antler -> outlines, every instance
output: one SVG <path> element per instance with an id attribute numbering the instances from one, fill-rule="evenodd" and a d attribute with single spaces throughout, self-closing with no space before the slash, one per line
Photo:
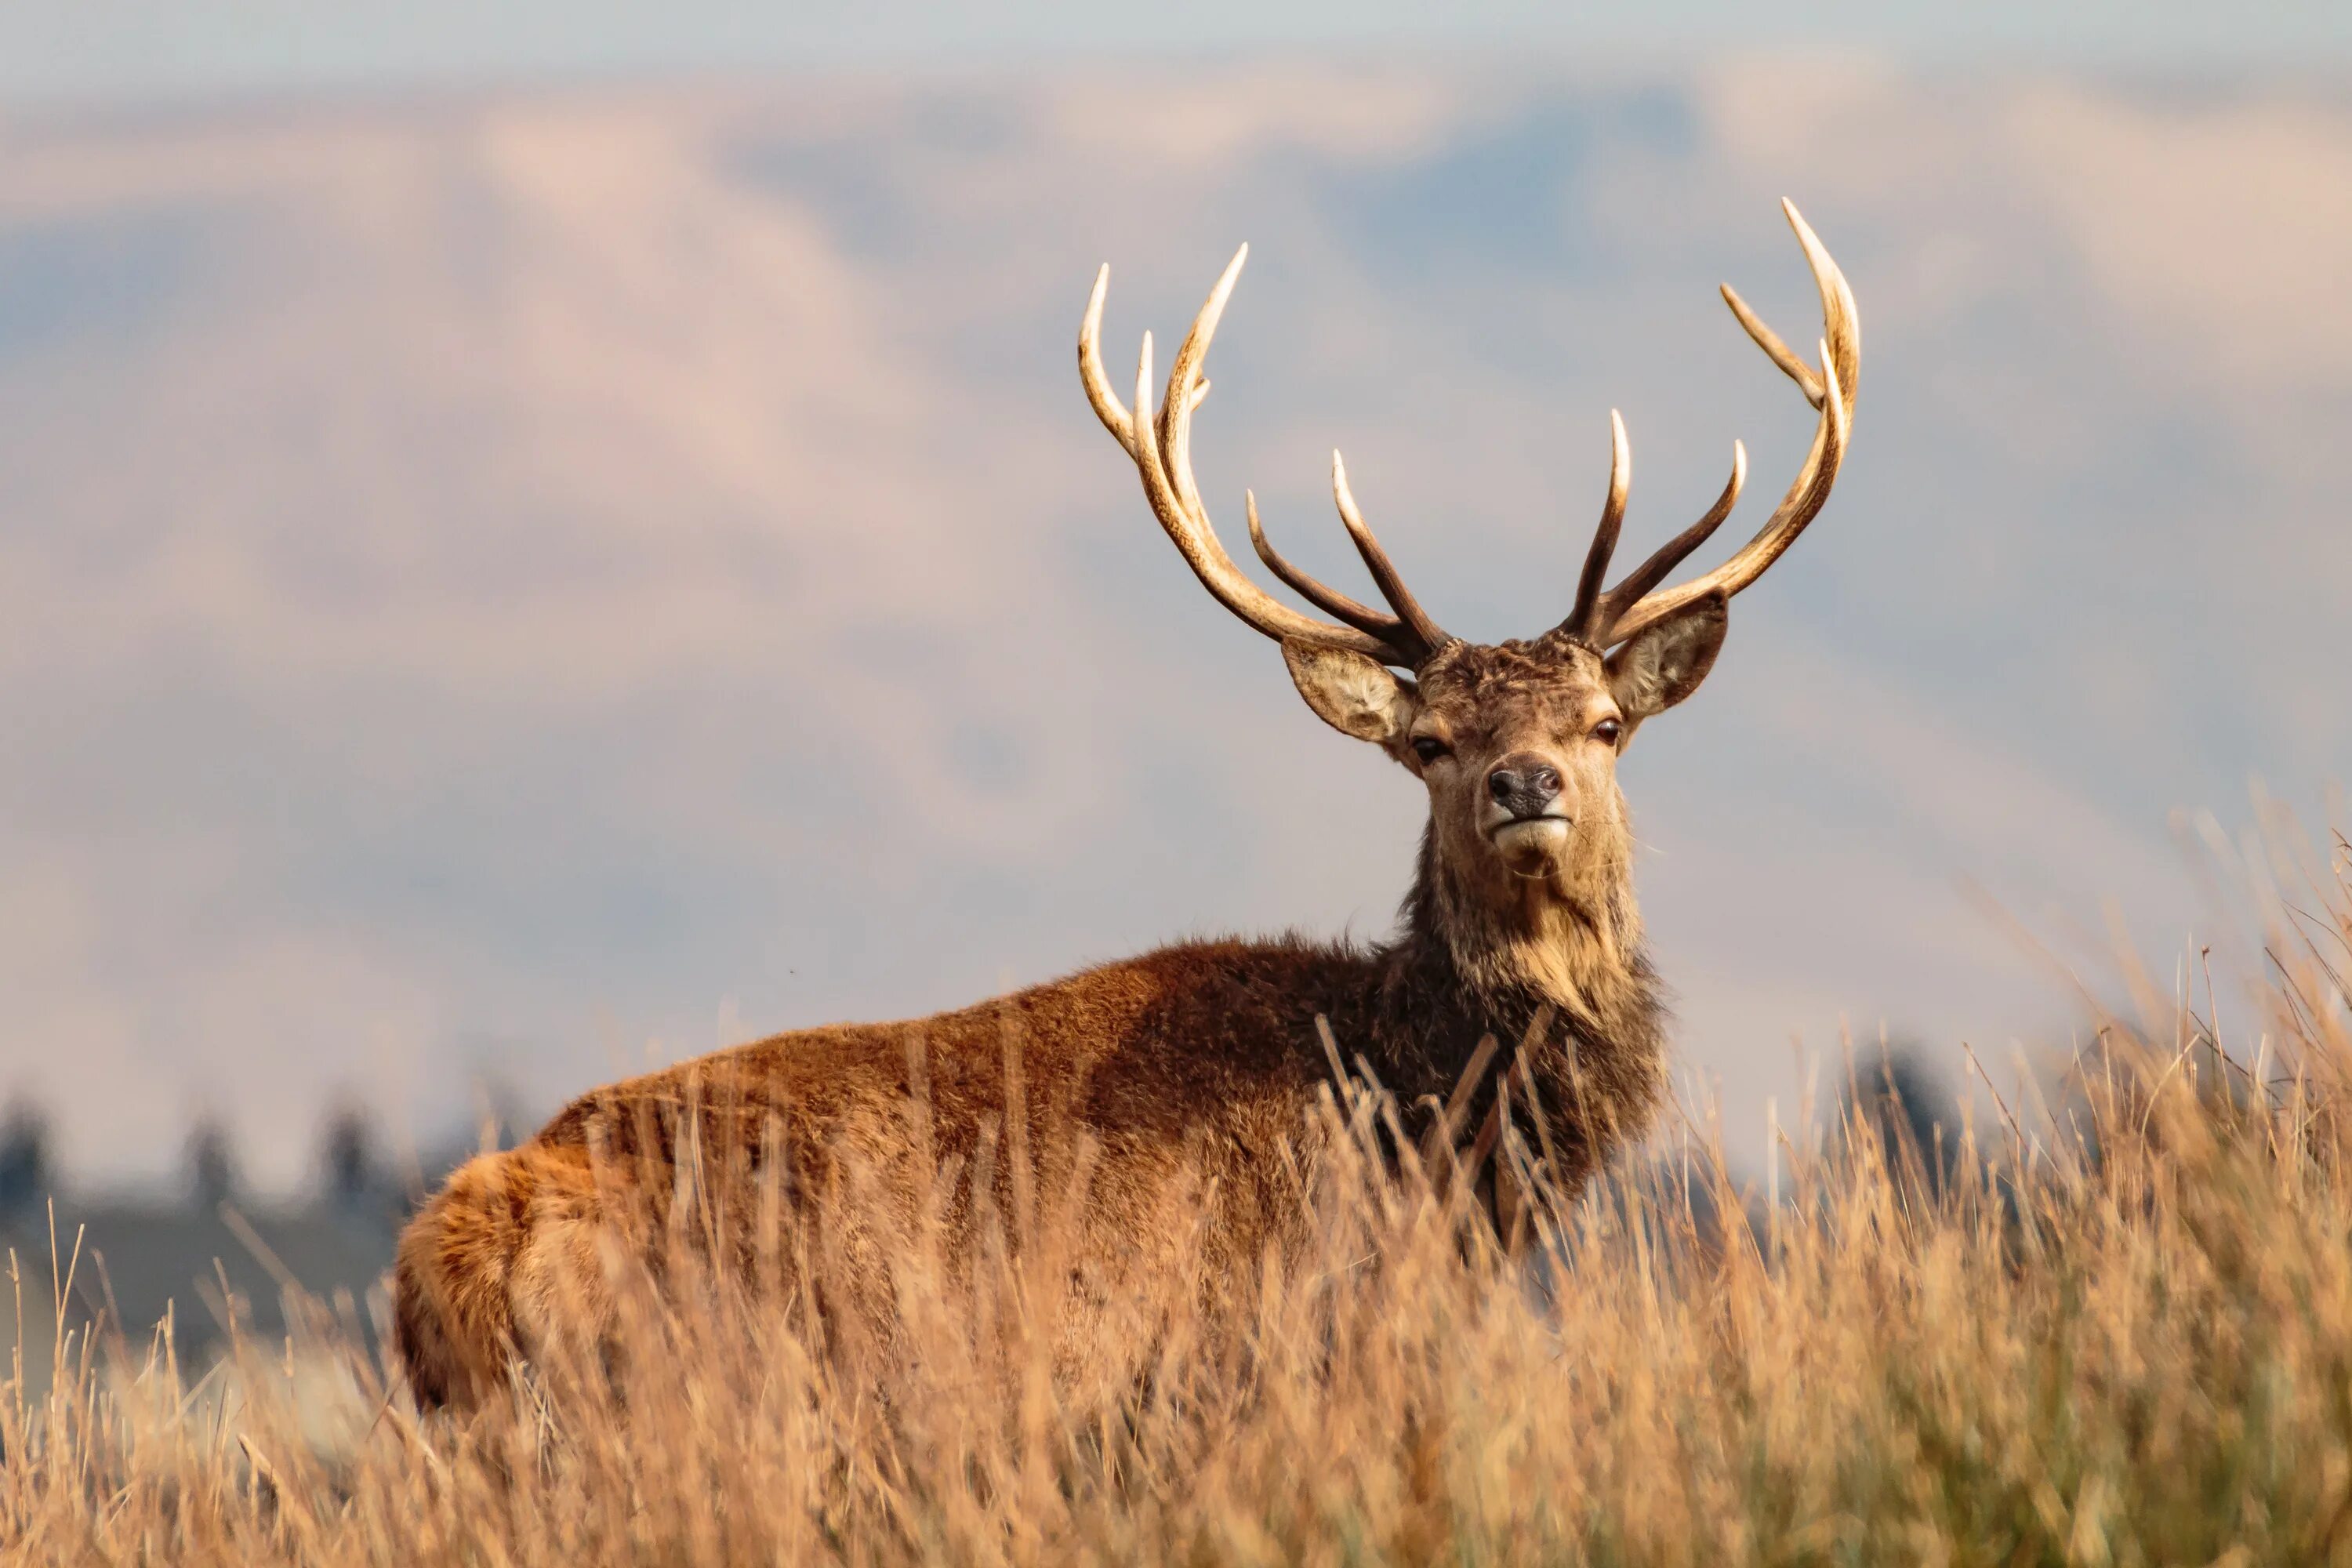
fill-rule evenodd
<path id="1" fill-rule="evenodd" d="M 1630 461 L 1622 422 L 1612 411 L 1613 450 L 1610 496 L 1584 567 L 1575 605 L 1559 630 L 1598 649 L 1622 641 L 1694 601 L 1714 594 L 1735 595 L 1755 581 L 1783 553 L 1824 505 L 1844 457 L 1858 378 L 1860 342 L 1856 306 L 1842 273 L 1793 205 L 1784 199 L 1783 209 L 1808 258 L 1821 296 L 1824 321 L 1822 371 L 1816 374 L 1764 323 L 1727 283 L 1721 290 L 1735 316 L 1766 354 L 1797 384 L 1822 416 L 1809 456 L 1780 504 L 1749 542 L 1717 569 L 1671 589 L 1657 591 L 1666 574 L 1705 542 L 1728 515 L 1745 481 L 1745 449 L 1736 441 L 1731 478 L 1715 505 L 1604 594 L 1599 592 L 1622 523 Z"/>
<path id="2" fill-rule="evenodd" d="M 1281 558 L 1265 538 L 1251 494 L 1244 499 L 1252 541 L 1261 559 L 1286 584 L 1345 625 L 1328 624 L 1290 609 L 1255 585 L 1225 552 L 1205 511 L 1189 460 L 1190 420 L 1210 388 L 1200 369 L 1248 251 L 1241 247 L 1212 290 L 1175 357 L 1159 413 L 1139 427 L 1138 418 L 1150 415 L 1152 342 L 1146 332 L 1139 362 L 1134 416 L 1121 404 L 1103 367 L 1098 341 L 1109 271 L 1107 263 L 1098 273 L 1078 337 L 1079 369 L 1089 401 L 1104 426 L 1134 459 L 1154 514 L 1202 584 L 1237 617 L 1269 637 L 1348 649 L 1402 668 L 1416 668 L 1452 638 L 1421 608 L 1356 508 L 1339 457 L 1334 453 L 1334 492 L 1344 526 L 1393 614 L 1384 614 L 1328 587 Z"/>

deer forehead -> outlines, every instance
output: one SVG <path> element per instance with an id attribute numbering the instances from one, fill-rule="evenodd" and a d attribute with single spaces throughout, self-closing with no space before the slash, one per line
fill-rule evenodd
<path id="1" fill-rule="evenodd" d="M 1515 642 L 1494 646 L 1454 644 L 1424 666 L 1420 675 L 1421 706 L 1454 731 L 1457 742 L 1480 735 L 1499 741 L 1577 728 L 1612 701 L 1600 658 L 1589 649 L 1563 641 L 1545 639 L 1533 644 Z"/>

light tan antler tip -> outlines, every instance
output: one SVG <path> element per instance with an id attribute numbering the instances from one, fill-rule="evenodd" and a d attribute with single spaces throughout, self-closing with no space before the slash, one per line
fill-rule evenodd
<path id="1" fill-rule="evenodd" d="M 1353 538 L 1360 542 L 1370 532 L 1352 493 L 1343 458 L 1339 449 L 1333 448 L 1331 471 L 1334 500 L 1344 526 Z"/>
<path id="2" fill-rule="evenodd" d="M 1352 535 L 1361 535 L 1367 529 L 1352 492 L 1344 461 L 1339 449 L 1333 448 L 1331 470 L 1334 498 L 1344 525 Z"/>
<path id="3" fill-rule="evenodd" d="M 1108 261 L 1099 267 L 1078 334 L 1077 354 L 1081 381 L 1089 402 L 1105 427 L 1134 456 L 1132 420 L 1119 399 L 1101 358 L 1099 340 L 1109 273 Z"/>
<path id="4" fill-rule="evenodd" d="M 1850 291 L 1845 286 L 1842 272 L 1812 229 L 1792 205 L 1783 202 L 1789 220 L 1823 294 L 1825 307 L 1833 297 L 1850 312 L 1853 307 Z"/>
<path id="5" fill-rule="evenodd" d="M 1238 248 L 1213 288 L 1202 313 L 1212 331 L 1234 287 L 1247 258 L 1248 247 L 1245 242 Z"/>

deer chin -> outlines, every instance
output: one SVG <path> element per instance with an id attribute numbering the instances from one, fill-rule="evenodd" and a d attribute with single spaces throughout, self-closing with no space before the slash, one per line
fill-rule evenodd
<path id="1" fill-rule="evenodd" d="M 1551 878 L 1566 866 L 1570 827 L 1568 818 L 1548 817 L 1506 822 L 1495 829 L 1490 837 L 1507 868 L 1517 877 L 1536 880 Z"/>

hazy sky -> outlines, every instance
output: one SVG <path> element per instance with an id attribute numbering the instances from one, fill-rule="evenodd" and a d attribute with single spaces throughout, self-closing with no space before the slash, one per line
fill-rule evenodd
<path id="1" fill-rule="evenodd" d="M 759 5 L 740 0 L 13 0 L 0 10 L 0 101 L 57 104 L 211 97 L 257 89 L 278 93 L 670 70 L 999 66 L 1085 57 L 1279 50 L 1355 56 L 1407 47 L 1479 52 L 1528 48 L 1583 67 L 1599 58 L 1675 59 L 1834 51 L 1904 61 L 2144 68 L 2200 73 L 2248 66 L 2321 70 L 2352 57 L 2352 8 L 2336 0 L 1989 0 L 1929 5 L 1871 0 L 1757 5 L 1746 0 L 1489 1 L 1436 5 L 1423 0 L 1203 0 L 1181 6 L 1016 0 L 987 5 L 824 0 Z"/>
<path id="2" fill-rule="evenodd" d="M 1713 496 L 1735 435 L 1752 453 L 1751 527 L 1802 453 L 1811 416 L 1720 307 L 1727 278 L 1800 342 L 1816 308 L 1776 201 L 1793 195 L 1847 268 L 1866 328 L 1853 455 L 1829 511 L 1736 609 L 1725 658 L 1692 703 L 1643 730 L 1623 764 L 1659 963 L 1680 994 L 1684 1058 L 1752 1126 L 1850 1026 L 1916 1031 L 1946 1057 L 2063 1038 L 2072 1006 L 1969 903 L 1976 886 L 2074 952 L 2110 895 L 2162 964 L 2197 912 L 2170 814 L 2209 807 L 2239 825 L 2250 774 L 2308 803 L 2352 754 L 2340 628 L 2352 558 L 2338 458 L 2352 410 L 2352 101 L 2301 75 L 2181 85 L 1844 63 L 1637 69 L 1422 61 L 1397 55 L 830 82 L 795 77 L 19 120 L 0 153 L 0 1086 L 49 1104 L 82 1170 L 167 1171 L 193 1106 L 219 1107 L 266 1180 L 299 1175 L 323 1105 L 348 1095 L 426 1137 L 460 1126 L 485 1074 L 539 1109 L 630 1066 L 828 1018 L 918 1014 L 1197 930 L 1386 931 L 1423 807 L 1411 779 L 1304 710 L 1270 646 L 1224 616 L 1186 574 L 1076 388 L 1069 345 L 1097 263 L 1114 262 L 1108 339 L 1178 332 L 1236 241 L 1254 242 L 1197 433 L 1204 492 L 1231 533 L 1244 484 L 1307 568 L 1355 584 L 1323 479 L 1336 444 L 1380 531 L 1444 624 L 1486 640 L 1537 631 L 1561 614 L 1604 484 L 1607 410 L 1624 409 L 1636 458 L 1628 549 L 1678 528 Z"/>

